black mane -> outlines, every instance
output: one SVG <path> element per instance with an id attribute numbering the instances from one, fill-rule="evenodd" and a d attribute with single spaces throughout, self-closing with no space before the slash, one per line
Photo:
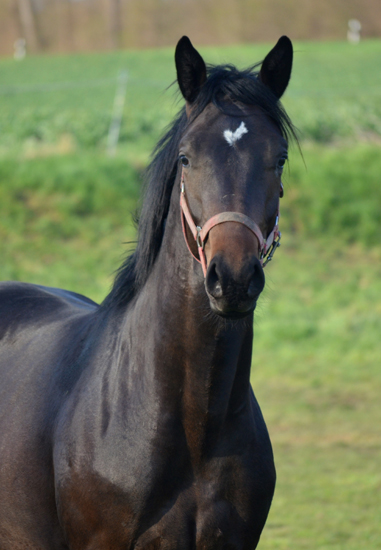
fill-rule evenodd
<path id="1" fill-rule="evenodd" d="M 177 172 L 178 162 L 178 150 L 180 139 L 188 125 L 203 111 L 208 104 L 212 103 L 224 113 L 228 113 L 228 103 L 234 103 L 259 106 L 275 123 L 286 140 L 296 137 L 294 127 L 282 106 L 275 96 L 258 78 L 257 65 L 242 71 L 230 65 L 208 67 L 208 77 L 192 107 L 192 113 L 189 121 L 186 115 L 184 106 L 180 111 L 172 124 L 154 149 L 151 162 L 147 170 L 144 200 L 138 223 L 138 237 L 136 249 L 126 260 L 119 269 L 111 291 L 102 305 L 106 307 L 116 307 L 125 305 L 136 295 L 146 282 L 158 254 L 164 233 L 164 222 L 167 217 L 171 195 Z"/>

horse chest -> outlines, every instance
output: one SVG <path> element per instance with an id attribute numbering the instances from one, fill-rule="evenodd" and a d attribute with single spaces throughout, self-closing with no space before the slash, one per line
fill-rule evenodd
<path id="1" fill-rule="evenodd" d="M 249 456 L 214 456 L 195 472 L 185 458 L 180 459 L 181 449 L 173 449 L 164 459 L 154 454 L 142 456 L 134 471 L 128 469 L 128 456 L 125 465 L 125 477 L 116 479 L 111 472 L 122 469 L 111 460 L 93 469 L 92 473 L 74 473 L 64 487 L 61 496 L 61 517 L 71 549 L 80 550 L 94 549 L 125 550 L 132 547 L 143 550 L 209 549 L 214 548 L 251 549 L 255 547 L 271 500 L 268 496 L 274 481 L 271 469 L 253 453 Z"/>

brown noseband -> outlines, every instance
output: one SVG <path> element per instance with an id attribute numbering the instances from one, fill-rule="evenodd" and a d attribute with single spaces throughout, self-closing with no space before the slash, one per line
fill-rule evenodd
<path id="1" fill-rule="evenodd" d="M 180 202 L 182 227 L 185 240 L 188 249 L 194 259 L 200 263 L 205 277 L 207 271 L 206 258 L 204 250 L 205 242 L 210 231 L 215 226 L 227 222 L 235 222 L 240 223 L 245 226 L 253 232 L 259 242 L 260 262 L 263 267 L 271 260 L 276 249 L 280 244 L 281 234 L 278 228 L 279 216 L 279 199 L 275 224 L 267 239 L 264 239 L 263 235 L 258 225 L 250 218 L 244 214 L 237 212 L 222 212 L 212 217 L 206 222 L 202 228 L 195 224 L 187 203 L 185 195 L 184 174 L 182 170 L 181 179 L 181 185 Z M 185 226 L 185 219 L 197 244 L 199 259 L 194 255 L 188 243 Z M 281 191 L 284 189 L 281 183 Z"/>

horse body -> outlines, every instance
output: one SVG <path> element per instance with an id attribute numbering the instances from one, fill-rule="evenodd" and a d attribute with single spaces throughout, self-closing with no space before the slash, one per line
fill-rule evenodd
<path id="1" fill-rule="evenodd" d="M 173 288 L 170 277 L 158 278 L 155 270 L 162 272 L 159 261 L 147 285 L 160 286 L 160 292 L 142 294 L 126 316 L 110 319 L 110 314 L 76 298 L 57 296 L 53 291 L 17 284 L 12 287 L 24 310 L 42 304 L 43 325 L 27 330 L 23 325 L 3 339 L 1 358 L 12 357 L 14 342 L 18 340 L 17 362 L 6 360 L 7 368 L 2 375 L 2 441 L 6 444 L 7 454 L 2 454 L 1 510 L 2 514 L 1 548 L 65 548 L 64 539 L 72 549 L 144 547 L 160 548 L 163 542 L 167 548 L 190 547 L 209 547 L 211 540 L 218 539 L 224 547 L 229 538 L 233 547 L 253 548 L 270 506 L 274 476 L 271 448 L 264 423 L 249 385 L 252 333 L 251 323 L 229 327 L 203 317 L 204 288 Z M 146 328 L 159 312 L 166 320 L 164 325 Z M 135 344 L 142 332 L 145 336 L 144 348 Z M 185 252 L 184 272 L 189 268 L 189 255 Z M 12 293 L 8 284 L 3 290 L 9 299 Z M 181 351 L 172 344 L 174 340 L 182 343 Z M 184 297 L 183 303 L 177 302 L 180 289 Z M 158 297 L 155 303 L 150 303 L 152 294 Z"/>
<path id="2" fill-rule="evenodd" d="M 208 269 L 205 280 L 191 254 L 198 254 L 187 226 L 182 229 L 179 205 L 180 182 L 186 186 L 188 204 L 198 223 L 226 209 L 254 217 L 267 235 L 274 224 L 279 177 L 272 165 L 283 154 L 284 138 L 265 113 L 255 107 L 232 103 L 225 114 L 215 105 L 204 106 L 190 124 L 179 123 L 170 137 L 177 143 L 183 168 L 169 167 L 173 183 L 168 187 L 164 215 L 150 235 L 157 254 L 146 270 L 139 270 L 144 254 L 135 253 L 118 275 L 113 291 L 101 306 L 79 295 L 55 289 L 6 283 L 0 292 L 0 367 L 1 379 L 0 424 L 0 549 L 102 550 L 149 549 L 222 549 L 254 550 L 266 520 L 275 485 L 275 471 L 268 431 L 250 385 L 254 306 L 264 284 L 257 237 L 244 226 L 231 221 L 215 226 L 204 245 Z M 177 51 L 178 78 L 191 120 L 204 70 L 193 48 L 183 41 Z M 152 205 L 147 197 L 140 222 L 144 236 L 145 220 Z M 250 140 L 243 140 L 237 117 L 243 117 Z M 135 281 L 141 278 L 140 289 L 132 291 L 128 278 L 133 270 Z"/>

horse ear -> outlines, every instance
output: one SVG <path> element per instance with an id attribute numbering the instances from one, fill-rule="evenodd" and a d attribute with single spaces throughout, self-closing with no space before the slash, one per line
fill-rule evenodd
<path id="1" fill-rule="evenodd" d="M 183 96 L 189 104 L 193 103 L 197 97 L 200 89 L 206 80 L 207 76 L 206 71 L 206 67 L 203 59 L 194 47 L 188 37 L 184 36 L 179 40 L 176 48 L 175 59 L 178 83 Z"/>
<path id="2" fill-rule="evenodd" d="M 282 96 L 287 87 L 291 75 L 293 55 L 293 49 L 291 40 L 286 36 L 282 36 L 278 41 L 274 48 L 270 51 L 264 60 L 258 78 L 268 87 L 269 87 L 278 99 Z"/>

